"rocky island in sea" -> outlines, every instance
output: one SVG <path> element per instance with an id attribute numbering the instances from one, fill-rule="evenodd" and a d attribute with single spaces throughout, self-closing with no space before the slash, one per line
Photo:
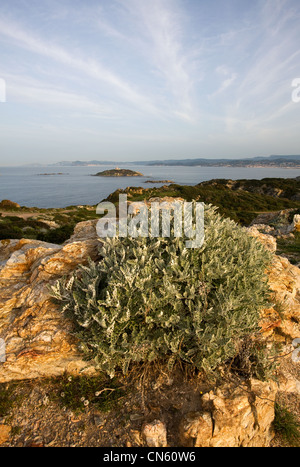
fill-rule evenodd
<path id="1" fill-rule="evenodd" d="M 41 173 L 36 175 L 41 176 L 49 176 L 64 175 L 70 175 L 62 172 L 58 172 L 56 173 Z"/>
<path id="2" fill-rule="evenodd" d="M 143 176 L 143 174 L 139 172 L 134 171 L 127 169 L 121 169 L 117 167 L 115 169 L 105 170 L 94 175 L 94 176 L 105 177 L 132 177 Z"/>

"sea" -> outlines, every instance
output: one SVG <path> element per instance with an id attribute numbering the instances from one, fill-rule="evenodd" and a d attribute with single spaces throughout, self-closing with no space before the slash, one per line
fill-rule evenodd
<path id="1" fill-rule="evenodd" d="M 230 179 L 234 180 L 243 179 L 283 178 L 292 178 L 300 176 L 300 169 L 264 168 L 216 167 L 208 167 L 198 166 L 194 167 L 180 166 L 140 166 L 131 164 L 125 167 L 120 164 L 120 168 L 126 168 L 143 173 L 142 177 L 97 177 L 91 176 L 101 171 L 114 168 L 114 166 L 53 166 L 0 167 L 0 200 L 8 199 L 17 203 L 22 206 L 42 208 L 60 208 L 77 205 L 95 205 L 106 199 L 108 195 L 120 188 L 133 187 L 140 187 L 147 188 L 161 186 L 165 183 L 146 183 L 147 180 L 170 180 L 177 184 L 188 185 L 195 185 L 203 181 L 214 179 Z"/>

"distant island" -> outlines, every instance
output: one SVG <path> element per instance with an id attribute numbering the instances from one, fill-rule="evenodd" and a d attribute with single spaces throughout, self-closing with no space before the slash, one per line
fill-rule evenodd
<path id="1" fill-rule="evenodd" d="M 41 176 L 49 176 L 64 175 L 68 175 L 68 174 L 60 172 L 56 173 L 41 173 L 36 175 Z"/>
<path id="2" fill-rule="evenodd" d="M 121 169 L 117 167 L 117 168 L 109 170 L 105 170 L 94 175 L 94 176 L 109 177 L 132 177 L 143 176 L 143 174 L 142 173 L 126 169 Z"/>

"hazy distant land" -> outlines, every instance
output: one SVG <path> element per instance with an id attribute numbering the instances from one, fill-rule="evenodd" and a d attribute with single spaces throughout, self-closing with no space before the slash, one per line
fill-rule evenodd
<path id="1" fill-rule="evenodd" d="M 69 174 L 61 172 L 57 172 L 59 173 L 41 173 L 36 175 L 41 176 L 50 176 L 65 175 L 69 175 Z"/>
<path id="2" fill-rule="evenodd" d="M 122 162 L 122 165 L 130 164 L 150 166 L 188 166 L 225 167 L 248 167 L 257 168 L 264 167 L 295 169 L 300 169 L 300 155 L 272 155 L 267 157 L 257 157 L 241 159 L 229 159 L 224 158 L 216 159 L 201 158 L 187 159 L 147 160 L 149 161 L 132 161 Z M 51 165 L 54 166 L 86 166 L 117 165 L 121 163 L 117 161 L 98 160 L 84 161 L 76 160 L 78 161 L 62 161 Z"/>

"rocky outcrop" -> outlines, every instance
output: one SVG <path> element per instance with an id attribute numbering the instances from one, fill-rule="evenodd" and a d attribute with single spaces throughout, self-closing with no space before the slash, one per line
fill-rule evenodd
<path id="1" fill-rule="evenodd" d="M 20 205 L 19 204 L 9 200 L 2 200 L 0 203 L 0 209 L 8 210 L 11 209 L 19 209 L 20 207 Z"/>
<path id="2" fill-rule="evenodd" d="M 299 215 L 295 215 L 293 219 L 292 227 L 292 231 L 295 231 L 300 232 L 300 215 L 298 214 Z"/>
<path id="3" fill-rule="evenodd" d="M 6 442 L 9 438 L 11 431 L 11 427 L 6 425 L 0 424 L 0 446 Z"/>
<path id="4" fill-rule="evenodd" d="M 188 413 L 182 420 L 179 427 L 180 444 L 189 447 L 268 447 L 274 435 L 272 429 L 272 423 L 274 419 L 274 404 L 276 392 L 276 383 L 265 383 L 255 380 L 251 380 L 248 385 L 242 384 L 236 387 L 231 384 L 205 394 L 202 398 L 203 407 L 201 411 Z"/>
<path id="5" fill-rule="evenodd" d="M 272 298 L 274 302 L 274 307 L 268 308 L 263 311 L 260 325 L 265 336 L 273 334 L 276 328 L 282 337 L 288 338 L 291 340 L 300 336 L 300 269 L 290 263 L 288 259 L 280 256 L 274 255 L 272 265 L 268 272 L 269 285 L 272 293 Z M 271 253 L 276 253 L 277 243 L 275 238 L 271 235 L 261 233 L 255 225 L 247 229 L 249 234 L 255 238 L 267 248 Z"/>
<path id="6" fill-rule="evenodd" d="M 256 229 L 260 232 L 264 234 L 268 234 L 274 236 L 275 238 L 293 234 L 300 231 L 300 214 L 294 214 L 292 222 L 291 223 L 289 219 L 295 210 L 296 209 L 289 209 L 285 210 L 272 213 L 264 213 L 259 215 L 251 224 L 251 228 Z"/>
<path id="7" fill-rule="evenodd" d="M 276 252 L 277 246 L 276 240 L 272 235 L 266 234 L 262 234 L 258 228 L 257 226 L 251 226 L 251 227 L 247 229 L 249 234 L 256 239 L 265 246 L 265 248 L 274 253 Z"/>
<path id="8" fill-rule="evenodd" d="M 50 297 L 49 288 L 58 278 L 68 274 L 79 264 L 86 263 L 88 256 L 96 260 L 99 244 L 96 233 L 96 220 L 78 224 L 71 239 L 63 245 L 58 245 L 30 240 L 9 240 L 1 242 L 0 260 L 0 337 L 5 341 L 6 353 L 6 361 L 0 364 L 0 382 L 16 379 L 23 379 L 57 375 L 67 370 L 71 372 L 88 370 L 88 366 L 77 352 L 77 344 L 72 335 L 72 325 L 61 314 L 58 307 Z"/>
<path id="9" fill-rule="evenodd" d="M 275 255 L 272 266 L 268 274 L 270 288 L 273 293 L 275 305 L 274 308 L 265 310 L 262 326 L 263 330 L 270 334 L 276 328 L 283 337 L 291 339 L 300 337 L 300 269 L 292 264 L 285 258 Z"/>
<path id="10" fill-rule="evenodd" d="M 145 423 L 142 429 L 142 435 L 148 447 L 167 447 L 167 429 L 165 423 L 159 420 L 155 420 L 150 423 Z"/>

